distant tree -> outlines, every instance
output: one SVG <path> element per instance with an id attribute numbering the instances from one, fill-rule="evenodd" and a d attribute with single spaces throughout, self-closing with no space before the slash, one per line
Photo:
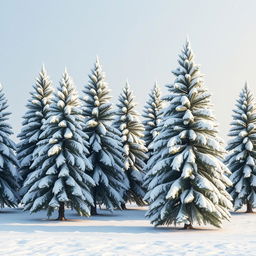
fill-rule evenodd
<path id="1" fill-rule="evenodd" d="M 11 140 L 10 136 L 13 134 L 11 126 L 9 125 L 7 121 L 9 118 L 10 112 L 7 111 L 8 106 L 6 98 L 3 92 L 2 86 L 0 84 L 0 145 L 0 207 L 2 208 L 6 206 L 9 207 L 16 207 L 19 201 L 19 197 L 18 190 L 19 186 L 18 184 L 21 178 L 18 172 L 17 173 L 18 162 L 15 155 L 16 146 L 14 142 Z"/>
<path id="2" fill-rule="evenodd" d="M 112 210 L 115 208 L 120 208 L 123 201 L 123 194 L 128 188 L 128 184 L 125 178 L 123 167 L 123 163 L 121 135 L 118 130 L 109 124 L 113 119 L 114 113 L 110 100 L 109 90 L 99 60 L 97 59 L 94 68 L 89 76 L 89 83 L 84 87 L 83 108 L 83 114 L 85 118 L 85 131 L 89 136 L 89 144 L 90 159 L 93 167 L 93 171 L 88 172 L 96 183 L 96 185 L 92 190 L 94 201 L 94 206 L 92 209 L 91 214 L 93 215 L 97 214 L 96 208 L 96 204 L 101 205 L 105 205 L 107 209 Z"/>
<path id="3" fill-rule="evenodd" d="M 47 119 L 42 128 L 43 132 L 40 134 L 39 141 L 33 155 L 33 163 L 31 167 L 33 171 L 28 176 L 23 185 L 29 189 L 22 199 L 24 206 L 24 210 L 30 210 L 30 212 L 35 212 L 46 209 L 49 217 L 56 208 L 59 212 L 58 220 L 65 220 L 64 210 L 65 206 L 73 208 L 81 215 L 90 215 L 90 208 L 93 204 L 93 199 L 91 195 L 91 188 L 95 182 L 84 172 L 92 169 L 91 163 L 86 157 L 88 154 L 87 144 L 88 137 L 83 131 L 83 120 L 77 93 L 70 77 L 65 70 L 62 80 L 55 93 L 47 115 Z"/>
<path id="4" fill-rule="evenodd" d="M 145 145 L 148 149 L 148 153 L 149 157 L 151 156 L 153 152 L 152 148 L 149 148 L 151 143 L 153 142 L 153 140 L 157 134 L 157 127 L 158 127 L 161 120 L 162 112 L 161 112 L 163 105 L 163 101 L 162 101 L 159 87 L 156 82 L 154 86 L 149 95 L 149 98 L 146 103 L 144 107 L 143 113 L 142 115 L 144 118 L 143 124 L 145 129 L 144 136 Z"/>
<path id="5" fill-rule="evenodd" d="M 233 201 L 235 210 L 241 209 L 245 203 L 247 206 L 247 212 L 253 212 L 253 208 L 256 208 L 256 108 L 252 93 L 250 91 L 246 84 L 241 92 L 236 104 L 236 107 L 233 111 L 233 119 L 229 135 L 234 138 L 228 143 L 227 149 L 229 153 L 226 161 L 232 173 L 230 178 L 233 183 L 233 187 L 229 190 L 234 201 Z"/>
<path id="6" fill-rule="evenodd" d="M 33 154 L 37 144 L 40 140 L 40 134 L 43 132 L 42 127 L 46 119 L 49 109 L 49 105 L 51 101 L 51 97 L 53 89 L 50 81 L 44 66 L 43 66 L 41 71 L 38 77 L 31 93 L 31 97 L 28 101 L 27 106 L 27 110 L 24 116 L 23 115 L 22 129 L 18 136 L 20 140 L 19 144 L 17 146 L 17 157 L 19 161 L 20 165 L 20 174 L 24 182 L 30 173 L 34 171 L 30 168 L 32 164 L 33 160 Z M 22 195 L 27 192 L 27 188 L 22 186 L 21 193 Z"/>
<path id="7" fill-rule="evenodd" d="M 151 203 L 146 214 L 154 225 L 184 223 L 184 228 L 192 228 L 193 223 L 204 224 L 208 223 L 217 227 L 220 227 L 222 220 L 230 218 L 229 210 L 232 209 L 231 197 L 226 191 L 226 187 L 232 184 L 226 175 L 230 173 L 228 169 L 222 162 L 225 151 L 223 148 L 223 142 L 218 136 L 217 124 L 211 110 L 210 95 L 203 83 L 202 75 L 200 74 L 199 67 L 194 61 L 194 55 L 191 50 L 190 43 L 187 41 L 182 52 L 179 56 L 179 68 L 172 73 L 177 77 L 173 84 L 168 86 L 169 94 L 163 98 L 168 104 L 164 110 L 163 119 L 159 135 L 155 138 L 154 145 L 154 154 L 149 161 L 147 167 L 149 171 L 146 175 L 145 184 L 149 189 L 144 199 Z"/>
<path id="8" fill-rule="evenodd" d="M 129 190 L 124 194 L 125 201 L 134 201 L 138 205 L 143 205 L 146 203 L 142 200 L 145 194 L 145 188 L 143 188 L 143 182 L 144 174 L 143 170 L 145 166 L 146 154 L 147 150 L 144 145 L 143 136 L 144 129 L 139 119 L 139 115 L 135 109 L 134 97 L 131 91 L 127 82 L 125 87 L 123 91 L 119 97 L 119 101 L 117 107 L 116 118 L 114 122 L 114 126 L 122 133 L 122 140 L 124 151 L 124 166 L 126 175 L 129 182 Z M 122 208 L 125 208 L 125 205 L 122 205 Z"/>

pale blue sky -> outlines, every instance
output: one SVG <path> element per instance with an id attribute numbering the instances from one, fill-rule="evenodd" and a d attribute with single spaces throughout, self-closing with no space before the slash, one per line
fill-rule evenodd
<path id="1" fill-rule="evenodd" d="M 55 85 L 58 83 L 65 66 L 73 78 L 79 91 L 88 80 L 87 76 L 95 60 L 96 54 L 100 57 L 115 102 L 127 78 L 128 79 L 139 103 L 138 110 L 142 107 L 156 79 L 165 93 L 164 85 L 173 81 L 171 71 L 177 67 L 177 57 L 188 34 L 196 57 L 196 61 L 202 65 L 202 71 L 205 75 L 206 84 L 213 95 L 212 100 L 215 105 L 215 111 L 220 127 L 221 135 L 225 138 L 231 118 L 231 111 L 239 92 L 247 79 L 251 89 L 256 93 L 256 63 L 256 0 L 188 0 L 184 1 L 162 0 L 103 0 L 99 1 L 75 0 L 46 0 L 42 1 L 36 0 L 0 0 L 0 80 L 3 85 L 9 101 L 10 109 L 13 113 L 11 120 L 15 133 L 20 129 L 21 117 L 25 110 L 25 106 L 32 85 L 43 63 Z"/>

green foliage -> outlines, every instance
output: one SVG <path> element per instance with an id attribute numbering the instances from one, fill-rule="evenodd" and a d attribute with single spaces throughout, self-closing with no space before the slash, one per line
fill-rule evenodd
<path id="1" fill-rule="evenodd" d="M 159 134 L 154 141 L 154 154 L 148 162 L 148 172 L 145 179 L 145 185 L 149 190 L 145 197 L 150 203 L 149 209 L 146 216 L 150 218 L 151 222 L 156 225 L 183 223 L 188 224 L 211 224 L 215 226 L 220 227 L 222 220 L 231 218 L 229 211 L 232 207 L 230 195 L 226 191 L 226 186 L 230 186 L 231 182 L 225 175 L 231 173 L 222 162 L 225 151 L 223 148 L 223 142 L 218 136 L 217 124 L 211 110 L 210 95 L 204 85 L 202 77 L 199 70 L 199 66 L 194 62 L 194 56 L 189 43 L 188 40 L 178 60 L 179 66 L 173 73 L 176 77 L 174 83 L 168 86 L 169 94 L 163 98 L 167 103 L 163 116 Z"/>
<path id="2" fill-rule="evenodd" d="M 14 142 L 9 138 L 13 134 L 11 126 L 7 122 L 10 114 L 7 110 L 8 106 L 7 101 L 3 92 L 1 84 L 0 86 L 0 207 L 14 207 L 18 205 L 19 200 L 19 196 L 18 191 L 19 187 L 18 183 L 20 182 L 21 178 L 18 172 L 17 173 L 18 162 L 15 155 L 16 146 Z"/>
<path id="3" fill-rule="evenodd" d="M 145 194 L 145 189 L 142 184 L 144 175 L 145 161 L 147 158 L 146 154 L 147 150 L 144 145 L 143 136 L 144 129 L 139 119 L 139 115 L 135 109 L 134 97 L 127 83 L 123 91 L 119 97 L 119 101 L 117 105 L 116 118 L 113 124 L 120 131 L 122 135 L 122 143 L 124 150 L 124 165 L 125 173 L 129 182 L 129 190 L 125 194 L 125 201 L 133 201 L 140 205 L 144 205 L 143 198 Z"/>
<path id="4" fill-rule="evenodd" d="M 21 202 L 24 204 L 24 210 L 30 210 L 30 212 L 35 212 L 46 209 L 50 216 L 54 209 L 58 209 L 63 202 L 68 207 L 74 208 L 80 215 L 90 215 L 90 206 L 94 204 L 91 194 L 91 187 L 94 186 L 94 181 L 85 172 L 92 169 L 91 163 L 87 158 L 88 152 L 87 148 L 88 144 L 88 137 L 83 131 L 83 121 L 80 103 L 72 81 L 66 70 L 53 98 L 47 117 L 47 119 L 42 128 L 43 132 L 40 134 L 39 141 L 33 155 L 33 162 L 31 166 L 33 171 L 24 182 L 24 186 L 29 187 Z"/>
<path id="5" fill-rule="evenodd" d="M 127 182 L 123 170 L 123 158 L 122 154 L 123 150 L 119 131 L 110 125 L 109 122 L 113 120 L 114 112 L 110 100 L 109 90 L 105 81 L 105 77 L 98 59 L 97 58 L 94 68 L 89 76 L 89 82 L 84 88 L 84 97 L 82 98 L 83 104 L 83 115 L 85 118 L 85 130 L 89 137 L 89 149 L 90 155 L 89 159 L 91 160 L 93 168 L 93 172 L 88 172 L 96 183 L 96 186 L 93 190 L 94 201 L 100 205 L 105 205 L 110 210 L 121 207 L 121 203 L 124 203 L 123 194 L 127 189 Z"/>
<path id="6" fill-rule="evenodd" d="M 236 109 L 233 110 L 233 120 L 231 124 L 231 128 L 229 134 L 233 139 L 229 141 L 227 148 L 229 154 L 226 161 L 232 173 L 230 178 L 233 183 L 233 187 L 231 187 L 229 191 L 232 196 L 235 210 L 241 209 L 243 205 L 249 203 L 254 208 L 256 208 L 256 134 L 256 108 L 252 93 L 250 91 L 246 85 L 245 85 L 236 104 Z"/>

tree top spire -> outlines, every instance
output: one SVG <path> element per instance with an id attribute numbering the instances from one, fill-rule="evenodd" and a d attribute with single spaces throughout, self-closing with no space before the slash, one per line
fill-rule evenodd
<path id="1" fill-rule="evenodd" d="M 245 83 L 244 88 L 247 92 L 249 88 L 248 87 L 248 83 L 246 79 Z"/>
<path id="2" fill-rule="evenodd" d="M 41 71 L 42 73 L 46 73 L 46 70 L 44 62 L 43 62 L 41 67 Z"/>
<path id="3" fill-rule="evenodd" d="M 155 81 L 153 89 L 154 89 L 154 90 L 159 88 L 158 83 L 159 82 Z"/>
<path id="4" fill-rule="evenodd" d="M 98 55 L 96 55 L 96 59 L 95 66 L 101 69 L 102 69 L 100 60 Z"/>
<path id="5" fill-rule="evenodd" d="M 125 87 L 123 87 L 127 90 L 131 89 L 130 88 L 130 85 L 128 81 L 128 79 L 126 79 Z"/>
<path id="6" fill-rule="evenodd" d="M 63 76 L 64 75 L 68 75 L 67 67 L 65 65 L 64 70 Z"/>
<path id="7" fill-rule="evenodd" d="M 187 33 L 186 40 L 184 45 L 184 49 L 188 49 L 191 50 L 191 44 L 190 39 L 188 34 Z"/>

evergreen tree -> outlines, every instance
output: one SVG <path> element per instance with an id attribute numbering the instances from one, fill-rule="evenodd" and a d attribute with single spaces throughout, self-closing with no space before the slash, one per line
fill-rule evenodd
<path id="1" fill-rule="evenodd" d="M 234 138 L 228 143 L 227 149 L 229 153 L 226 161 L 232 173 L 230 178 L 233 183 L 233 187 L 229 190 L 233 200 L 235 210 L 240 209 L 245 203 L 247 206 L 247 212 L 252 212 L 254 207 L 256 209 L 256 108 L 252 93 L 251 93 L 246 84 L 241 93 L 234 110 L 232 126 L 228 135 Z"/>
<path id="2" fill-rule="evenodd" d="M 56 207 L 59 211 L 58 220 L 65 220 L 64 209 L 65 206 L 73 208 L 81 215 L 90 215 L 90 206 L 93 205 L 93 200 L 90 192 L 91 188 L 94 184 L 93 180 L 84 172 L 92 169 L 91 163 L 87 158 L 88 153 L 87 144 L 88 137 L 83 131 L 83 123 L 82 112 L 80 109 L 80 103 L 73 83 L 66 70 L 52 100 L 47 117 L 47 119 L 42 128 L 43 131 L 40 136 L 39 141 L 33 155 L 33 163 L 31 167 L 33 171 L 28 176 L 23 185 L 29 188 L 22 200 L 24 206 L 24 210 L 30 210 L 30 212 L 36 212 L 40 210 L 47 209 L 49 217 Z"/>
<path id="3" fill-rule="evenodd" d="M 113 120 L 114 111 L 110 102 L 110 98 L 108 86 L 105 81 L 105 77 L 98 59 L 97 59 L 94 68 L 89 76 L 89 83 L 84 87 L 83 108 L 83 114 L 85 118 L 85 130 L 89 137 L 89 142 L 90 146 L 89 150 L 90 154 L 90 159 L 93 166 L 93 172 L 89 172 L 96 184 L 92 191 L 93 197 L 95 202 L 91 212 L 93 215 L 97 214 L 96 208 L 96 204 L 101 205 L 105 205 L 107 209 L 112 210 L 115 208 L 119 208 L 123 202 L 123 192 L 128 189 L 123 169 L 122 145 L 119 131 L 110 125 L 109 122 Z"/>
<path id="4" fill-rule="evenodd" d="M 143 136 L 144 129 L 139 119 L 139 115 L 135 109 L 134 97 L 132 91 L 130 90 L 128 82 L 124 88 L 123 91 L 119 97 L 119 101 L 117 105 L 116 120 L 114 121 L 114 125 L 122 134 L 122 142 L 124 150 L 124 166 L 126 175 L 129 182 L 129 190 L 124 194 L 125 201 L 134 201 L 138 205 L 144 205 L 143 198 L 145 194 L 145 190 L 143 187 L 143 182 L 144 174 L 143 170 L 145 167 L 146 154 L 147 150 L 144 145 Z M 121 207 L 125 208 L 125 204 Z"/>
<path id="5" fill-rule="evenodd" d="M 162 114 L 161 109 L 162 111 L 163 102 L 161 98 L 161 95 L 160 90 L 156 82 L 154 86 L 149 95 L 149 98 L 144 107 L 143 113 L 142 115 L 144 118 L 143 124 L 145 129 L 144 136 L 145 145 L 148 149 L 148 153 L 149 157 L 152 155 L 153 151 L 150 145 L 157 134 L 158 134 L 157 129 L 160 123 Z"/>
<path id="6" fill-rule="evenodd" d="M 33 87 L 33 91 L 30 93 L 31 97 L 28 101 L 27 105 L 27 110 L 24 116 L 23 115 L 22 129 L 19 135 L 20 141 L 17 147 L 17 157 L 19 161 L 20 167 L 20 173 L 24 182 L 30 172 L 34 171 L 30 167 L 33 161 L 33 153 L 39 140 L 40 135 L 42 132 L 42 126 L 46 119 L 47 114 L 49 110 L 50 99 L 52 92 L 52 86 L 44 66 L 43 66 L 38 78 L 36 79 L 36 83 Z M 21 193 L 22 194 L 26 193 L 27 188 L 23 187 Z"/>
<path id="7" fill-rule="evenodd" d="M 19 199 L 18 188 L 19 188 L 18 184 L 21 178 L 18 172 L 17 173 L 18 162 L 15 155 L 16 146 L 14 142 L 9 138 L 13 134 L 11 126 L 7 123 L 8 117 L 10 114 L 7 110 L 8 106 L 6 98 L 3 92 L 2 86 L 0 84 L 0 145 L 0 207 L 2 208 L 6 206 L 13 207 L 17 206 Z"/>
<path id="8" fill-rule="evenodd" d="M 182 52 L 179 56 L 179 68 L 172 73 L 177 77 L 173 84 L 168 86 L 169 94 L 162 99 L 167 101 L 168 105 L 164 110 L 160 133 L 155 139 L 154 144 L 154 156 L 148 161 L 148 167 L 149 171 L 146 176 L 145 183 L 149 190 L 144 198 L 151 203 L 145 216 L 150 217 L 151 223 L 156 225 L 184 223 L 184 228 L 192 228 L 192 224 L 196 222 L 200 225 L 208 223 L 220 227 L 222 219 L 230 219 L 229 209 L 232 209 L 231 197 L 226 191 L 226 187 L 231 185 L 230 180 L 224 175 L 230 173 L 228 169 L 221 161 L 225 152 L 222 141 L 218 136 L 217 124 L 211 110 L 210 95 L 203 83 L 202 75 L 200 73 L 198 65 L 194 63 L 194 55 L 191 50 L 190 43 L 187 41 Z"/>

